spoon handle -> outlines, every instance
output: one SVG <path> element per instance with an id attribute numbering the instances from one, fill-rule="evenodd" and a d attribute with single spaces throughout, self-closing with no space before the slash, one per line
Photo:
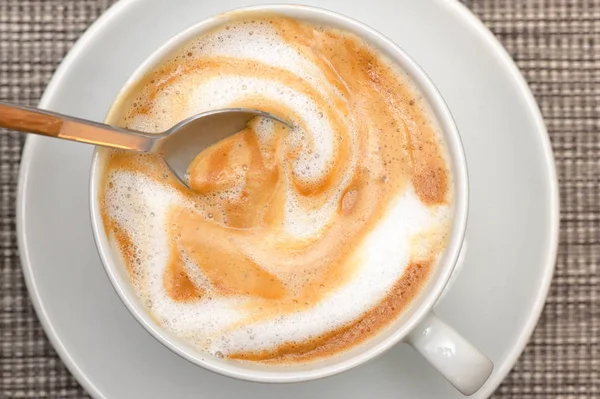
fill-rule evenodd
<path id="1" fill-rule="evenodd" d="M 149 152 L 153 150 L 158 135 L 154 135 L 122 129 L 108 125 L 85 120 L 39 109 L 0 102 L 0 127 L 52 137 L 102 146 L 141 152 Z"/>

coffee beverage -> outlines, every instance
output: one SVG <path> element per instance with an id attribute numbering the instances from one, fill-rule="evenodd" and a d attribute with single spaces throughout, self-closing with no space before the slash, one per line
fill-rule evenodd
<path id="1" fill-rule="evenodd" d="M 212 109 L 231 107 L 250 107 L 272 112 L 292 122 L 293 129 L 269 120 L 254 119 L 246 129 L 201 152 L 187 171 L 192 191 L 182 186 L 158 156 L 112 151 L 106 163 L 99 198 L 105 230 L 147 312 L 168 331 L 216 357 L 273 363 L 306 362 L 342 353 L 382 331 L 405 311 L 419 294 L 444 249 L 452 224 L 453 182 L 443 138 L 429 107 L 408 75 L 382 53 L 354 34 L 277 15 L 243 13 L 233 14 L 219 26 L 188 42 L 128 89 L 114 106 L 107 122 L 146 132 L 160 132 L 189 116 Z"/>

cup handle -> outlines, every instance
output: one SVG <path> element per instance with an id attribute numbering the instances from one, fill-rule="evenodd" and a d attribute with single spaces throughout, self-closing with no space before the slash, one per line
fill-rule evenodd
<path id="1" fill-rule="evenodd" d="M 483 354 L 452 328 L 439 319 L 434 313 L 430 312 L 426 317 L 408 336 L 405 341 L 414 348 L 450 382 L 453 386 L 466 396 L 472 395 L 486 382 L 493 369 L 493 363 Z"/>

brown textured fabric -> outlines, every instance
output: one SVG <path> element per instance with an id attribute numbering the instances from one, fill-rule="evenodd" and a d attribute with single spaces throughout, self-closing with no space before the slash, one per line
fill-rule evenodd
<path id="1" fill-rule="evenodd" d="M 561 238 L 556 274 L 544 312 L 529 344 L 514 369 L 497 391 L 493 398 L 600 398 L 600 58 L 600 0 L 463 0 L 493 31 L 516 61 L 538 100 L 550 134 L 556 158 L 561 188 Z M 16 244 L 15 221 L 15 196 L 21 150 L 24 141 L 22 135 L 0 131 L 0 398 L 83 398 L 88 396 L 65 368 L 47 340 L 30 303 L 21 272 Z M 77 38 L 111 4 L 112 0 L 0 0 L 0 100 L 36 105 L 53 71 Z"/>

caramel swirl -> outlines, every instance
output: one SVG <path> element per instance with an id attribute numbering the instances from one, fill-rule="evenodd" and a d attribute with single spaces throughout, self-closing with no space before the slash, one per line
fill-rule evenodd
<path id="1" fill-rule="evenodd" d="M 278 322 L 299 313 L 309 313 L 350 285 L 369 265 L 362 250 L 370 235 L 389 215 L 398 198 L 413 195 L 418 206 L 433 214 L 438 209 L 448 209 L 451 201 L 450 176 L 440 136 L 424 102 L 406 76 L 384 56 L 353 34 L 277 16 L 240 16 L 191 41 L 133 86 L 122 98 L 109 120 L 121 126 L 151 132 L 162 131 L 188 116 L 211 109 L 240 106 L 267 110 L 295 123 L 294 130 L 268 120 L 254 120 L 246 129 L 201 152 L 188 169 L 191 191 L 181 186 L 158 156 L 112 151 L 108 157 L 101 200 L 106 230 L 120 250 L 140 296 L 159 320 L 177 331 L 180 321 L 170 320 L 169 305 L 187 310 L 227 307 L 227 320 L 211 331 L 186 331 L 202 347 L 211 348 L 211 338 L 264 322 Z M 367 295 L 371 304 L 362 310 L 349 309 L 335 327 L 300 341 L 293 337 L 283 337 L 280 346 L 249 349 L 232 347 L 228 357 L 261 361 L 293 361 L 325 356 L 353 345 L 391 321 L 416 294 L 444 245 L 448 222 L 434 224 L 435 233 L 417 230 L 410 237 L 420 249 L 417 255 L 406 249 L 405 264 L 395 260 L 396 273 L 382 296 Z M 155 305 L 162 292 L 171 304 Z"/>

